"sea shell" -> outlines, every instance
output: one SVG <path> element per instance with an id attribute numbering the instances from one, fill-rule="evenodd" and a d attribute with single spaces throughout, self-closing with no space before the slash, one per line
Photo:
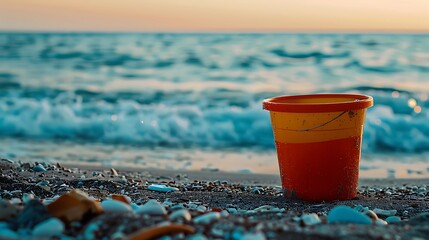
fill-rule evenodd
<path id="1" fill-rule="evenodd" d="M 87 216 L 94 216 L 102 213 L 103 210 L 98 202 L 95 201 L 88 198 L 86 194 L 80 191 L 75 189 L 63 195 L 47 206 L 49 213 L 53 216 L 61 219 L 66 222 L 70 222 L 82 219 L 84 215 Z"/>

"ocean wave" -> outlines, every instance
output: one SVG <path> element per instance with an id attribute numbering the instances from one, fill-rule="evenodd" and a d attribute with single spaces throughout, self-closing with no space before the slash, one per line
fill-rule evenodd
<path id="1" fill-rule="evenodd" d="M 276 55 L 281 57 L 292 58 L 296 58 L 300 59 L 305 58 L 316 58 L 320 59 L 327 58 L 342 58 L 349 57 L 351 53 L 347 52 L 329 53 L 325 53 L 320 51 L 300 52 L 288 52 L 283 49 L 275 49 L 271 50 L 271 52 Z"/>
<path id="2" fill-rule="evenodd" d="M 363 61 L 354 60 L 345 65 L 346 68 L 355 68 L 366 71 L 372 72 L 383 73 L 387 74 L 388 73 L 396 73 L 402 71 L 399 67 L 392 64 L 371 64 L 363 62 Z"/>
<path id="3" fill-rule="evenodd" d="M 141 146 L 198 147 L 220 148 L 229 147 L 251 147 L 265 149 L 273 149 L 273 136 L 268 112 L 261 109 L 261 102 L 269 93 L 262 96 L 258 93 L 253 95 L 247 93 L 216 90 L 210 94 L 206 89 L 196 98 L 195 92 L 191 94 L 184 92 L 179 94 L 166 92 L 150 95 L 134 93 L 100 93 L 81 90 L 72 92 L 52 89 L 35 91 L 31 94 L 18 97 L 16 93 L 10 94 L 0 94 L 0 135 L 8 137 L 21 137 L 39 139 L 66 139 L 72 141 L 84 141 L 141 145 Z M 360 89 L 374 97 L 376 106 L 368 110 L 366 124 L 364 129 L 363 152 L 391 151 L 408 152 L 429 151 L 429 103 L 426 98 L 415 93 L 388 88 L 374 88 L 362 86 L 354 89 Z"/>

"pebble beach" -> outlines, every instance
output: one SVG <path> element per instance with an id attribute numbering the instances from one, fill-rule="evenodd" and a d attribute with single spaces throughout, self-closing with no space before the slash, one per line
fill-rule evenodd
<path id="1" fill-rule="evenodd" d="M 227 173 L 209 169 L 204 171 L 174 171 L 150 169 L 134 169 L 81 167 L 44 163 L 24 163 L 7 159 L 0 159 L 0 239 L 194 239 L 382 239 L 426 239 L 429 234 L 429 196 L 427 179 L 360 179 L 357 198 L 346 201 L 322 202 L 312 203 L 284 198 L 278 177 L 274 175 Z"/>

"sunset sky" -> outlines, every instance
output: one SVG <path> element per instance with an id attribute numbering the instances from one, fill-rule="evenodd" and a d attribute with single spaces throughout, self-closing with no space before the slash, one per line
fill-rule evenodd
<path id="1" fill-rule="evenodd" d="M 0 30 L 65 31 L 150 31 L 163 32 L 167 31 L 184 32 L 250 31 L 254 32 L 285 31 L 325 31 L 332 32 L 339 31 L 423 32 L 429 32 L 429 0 L 0 0 Z"/>

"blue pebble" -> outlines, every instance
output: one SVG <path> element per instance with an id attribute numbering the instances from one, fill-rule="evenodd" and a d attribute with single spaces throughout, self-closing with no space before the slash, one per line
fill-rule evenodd
<path id="1" fill-rule="evenodd" d="M 352 208 L 345 206 L 335 206 L 329 213 L 327 217 L 328 224 L 329 223 L 346 223 L 365 224 L 371 224 L 372 220 L 367 216 L 363 214 Z"/>
<path id="2" fill-rule="evenodd" d="M 43 172 L 48 171 L 41 165 L 37 165 L 33 167 L 33 171 L 38 172 Z"/>
<path id="3" fill-rule="evenodd" d="M 162 192 L 169 192 L 176 191 L 179 189 L 172 187 L 167 186 L 165 185 L 157 184 L 153 184 L 149 186 L 148 189 L 153 191 Z"/>
<path id="4" fill-rule="evenodd" d="M 389 223 L 401 222 L 401 218 L 397 216 L 391 216 L 387 218 L 386 217 L 386 222 Z"/>

